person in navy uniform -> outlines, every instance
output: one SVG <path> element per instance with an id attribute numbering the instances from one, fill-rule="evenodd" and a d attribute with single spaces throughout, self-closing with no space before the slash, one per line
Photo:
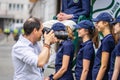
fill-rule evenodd
<path id="1" fill-rule="evenodd" d="M 68 24 L 75 25 L 78 21 L 79 16 L 83 16 L 88 17 L 90 16 L 90 0 L 61 0 L 62 3 L 61 7 L 61 11 L 57 14 L 56 18 L 58 19 L 56 20 L 52 20 L 46 21 L 42 24 L 45 24 L 43 25 L 48 27 L 51 28 L 50 24 L 51 25 L 52 25 L 58 22 L 60 22 L 64 24 L 65 23 L 66 24 L 67 23 Z"/>
<path id="2" fill-rule="evenodd" d="M 117 37 L 118 35 L 118 39 L 116 39 L 117 41 L 116 40 L 117 44 L 118 45 L 116 45 L 114 50 L 113 51 L 111 55 L 110 67 L 109 74 L 109 80 L 120 80 L 120 39 L 119 41 L 120 37 L 119 34 L 120 36 L 120 15 L 115 19 L 117 20 L 113 21 L 114 27 L 114 32 Z"/>
<path id="3" fill-rule="evenodd" d="M 54 74 L 49 76 L 50 77 L 45 79 L 48 80 L 75 80 L 73 78 L 71 66 L 74 55 L 74 46 L 71 39 L 72 39 L 72 36 L 68 38 L 69 39 L 62 41 L 64 40 L 57 39 L 57 37 L 54 38 L 55 42 L 58 42 L 59 45 L 58 48 L 56 55 L 55 66 L 55 73 Z M 58 22 L 58 23 L 53 24 L 52 28 L 51 28 L 54 32 L 57 31 L 61 31 L 62 34 L 62 31 L 67 31 L 69 33 L 68 27 L 67 29 L 66 26 L 63 24 Z"/>
<path id="4" fill-rule="evenodd" d="M 61 0 L 62 2 L 62 8 L 60 13 L 58 13 L 57 18 L 59 21 L 70 20 L 75 21 L 73 22 L 77 22 L 78 19 L 80 15 L 85 15 L 83 16 L 89 17 L 90 15 L 90 0 Z"/>
<path id="5" fill-rule="evenodd" d="M 83 42 L 83 43 L 80 44 L 80 48 L 78 53 L 76 62 L 75 73 L 76 80 L 92 80 L 92 70 L 94 62 L 95 53 L 92 40 L 94 33 L 94 28 L 95 30 L 93 23 L 91 21 L 87 20 L 84 20 L 80 22 L 76 25 L 75 26 L 76 29 L 78 29 L 78 36 L 82 38 Z"/>
<path id="6" fill-rule="evenodd" d="M 101 32 L 103 35 L 104 36 L 101 42 L 100 48 L 99 46 L 97 53 L 96 52 L 96 56 L 94 62 L 93 70 L 92 72 L 93 80 L 108 80 L 108 73 L 110 65 L 109 63 L 110 61 L 111 52 L 112 52 L 115 46 L 115 42 L 112 34 L 112 29 L 113 31 L 112 27 L 113 28 L 110 24 L 110 22 L 114 21 L 113 20 L 112 16 L 108 13 L 107 12 L 103 12 L 101 13 L 95 18 L 93 18 L 93 21 L 96 22 L 96 26 L 99 32 Z"/>

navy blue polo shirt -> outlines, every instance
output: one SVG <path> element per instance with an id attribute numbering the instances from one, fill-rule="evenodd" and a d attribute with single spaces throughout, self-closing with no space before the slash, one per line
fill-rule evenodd
<path id="1" fill-rule="evenodd" d="M 98 50 L 96 54 L 95 60 L 94 60 L 93 73 L 92 71 L 93 80 L 96 80 L 97 75 L 99 71 L 101 64 L 101 62 L 102 52 L 105 51 L 109 53 L 111 56 L 111 53 L 113 50 L 115 46 L 115 44 L 113 36 L 110 34 L 109 34 L 103 38 L 101 44 L 101 45 Z M 108 66 L 104 76 L 103 79 L 104 80 L 108 80 L 108 73 L 110 65 L 109 63 L 110 61 L 110 57 L 109 59 Z"/>
<path id="2" fill-rule="evenodd" d="M 70 40 L 66 40 L 62 42 L 61 42 L 57 52 L 56 57 L 55 66 L 56 72 L 61 68 L 62 64 L 63 56 L 65 55 L 70 56 L 70 58 L 68 68 L 67 70 L 61 78 L 57 80 L 75 80 L 73 78 L 71 66 L 74 55 L 74 47 L 73 42 L 69 39 Z"/>
<path id="3" fill-rule="evenodd" d="M 118 43 L 115 47 L 115 48 L 111 54 L 110 66 L 109 75 L 109 80 L 111 80 L 113 74 L 115 62 L 115 58 L 118 56 L 120 56 L 120 39 Z M 119 75 L 118 80 L 120 80 L 120 72 Z"/>
<path id="4" fill-rule="evenodd" d="M 92 70 L 94 62 L 95 53 L 93 45 L 93 42 L 90 40 L 89 40 L 85 42 L 80 45 L 80 49 L 78 53 L 76 62 L 75 73 L 76 80 L 80 80 L 81 74 L 82 74 L 83 66 L 83 59 L 85 59 L 90 60 L 90 64 L 89 71 L 87 77 L 87 79 L 85 80 L 92 80 Z"/>
<path id="5" fill-rule="evenodd" d="M 74 16 L 74 18 L 72 20 L 76 22 L 77 22 L 78 18 L 80 15 L 84 15 L 88 17 L 90 13 L 90 0 L 62 0 L 62 12 L 63 12 L 67 14 L 73 14 Z"/>

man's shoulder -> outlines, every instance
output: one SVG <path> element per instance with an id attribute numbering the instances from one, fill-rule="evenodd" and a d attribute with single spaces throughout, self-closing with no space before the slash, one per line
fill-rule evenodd
<path id="1" fill-rule="evenodd" d="M 18 41 L 13 45 L 13 47 L 14 49 L 18 47 L 27 47 L 27 46 L 24 42 Z"/>

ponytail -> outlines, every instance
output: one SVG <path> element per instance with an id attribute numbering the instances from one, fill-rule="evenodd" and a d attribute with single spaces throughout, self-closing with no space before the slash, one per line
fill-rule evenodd
<path id="1" fill-rule="evenodd" d="M 89 31 L 90 40 L 91 38 L 95 46 L 95 48 L 98 48 L 99 44 L 99 40 L 98 33 L 97 29 L 92 29 L 87 31 Z"/>
<path id="2" fill-rule="evenodd" d="M 95 46 L 95 48 L 98 48 L 99 46 L 99 37 L 98 33 L 99 33 L 97 29 L 94 29 L 92 40 Z"/>
<path id="3" fill-rule="evenodd" d="M 72 29 L 68 26 L 66 26 L 66 29 L 68 33 L 69 38 L 73 40 L 74 38 Z"/>

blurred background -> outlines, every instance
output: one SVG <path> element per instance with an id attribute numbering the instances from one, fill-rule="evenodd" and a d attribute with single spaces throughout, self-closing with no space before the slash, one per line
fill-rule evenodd
<path id="1" fill-rule="evenodd" d="M 43 22 L 53 19 L 53 16 L 60 12 L 61 7 L 60 6 L 61 4 L 61 0 L 0 0 L 0 80 L 13 80 L 13 67 L 11 57 L 11 51 L 12 47 L 18 39 L 19 35 L 24 33 L 24 32 L 22 28 L 24 23 L 26 19 L 32 16 L 32 17 L 36 17 L 38 18 Z M 91 17 L 96 17 L 100 12 L 104 12 L 105 11 L 110 13 L 113 17 L 118 17 L 116 16 L 120 15 L 120 0 L 91 0 Z M 47 76 L 53 72 L 54 72 L 54 69 L 50 68 L 47 68 L 45 72 L 45 76 Z"/>

